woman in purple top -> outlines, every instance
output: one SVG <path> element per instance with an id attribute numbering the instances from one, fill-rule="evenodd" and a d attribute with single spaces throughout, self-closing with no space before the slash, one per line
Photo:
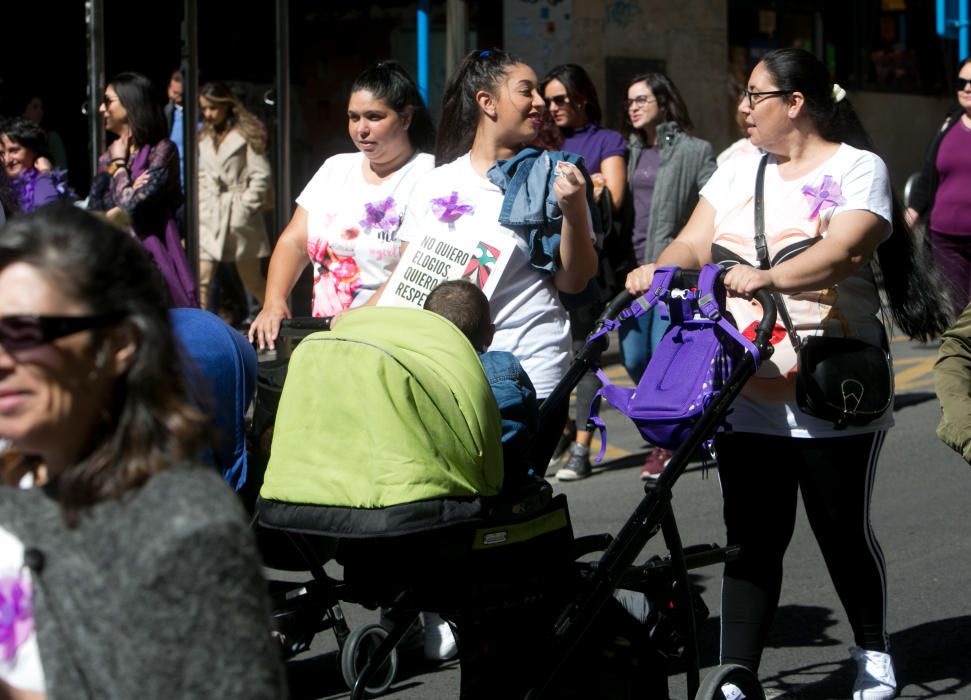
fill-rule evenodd
<path id="1" fill-rule="evenodd" d="M 23 213 L 28 213 L 43 205 L 61 198 L 74 198 L 73 192 L 67 184 L 66 172 L 59 170 L 51 170 L 48 162 L 45 168 L 39 167 L 47 153 L 47 140 L 43 129 L 33 122 L 23 118 L 12 118 L 0 127 L 0 158 L 3 162 L 5 172 L 17 196 L 19 210 Z"/>
<path id="2" fill-rule="evenodd" d="M 581 155 L 594 182 L 595 196 L 598 202 L 604 187 L 609 191 L 614 211 L 619 210 L 625 196 L 626 184 L 625 162 L 627 149 L 622 135 L 615 131 L 599 127 L 602 115 L 594 85 L 583 68 L 575 64 L 565 64 L 553 68 L 543 80 L 541 87 L 549 113 L 563 136 L 561 150 Z"/>
<path id="3" fill-rule="evenodd" d="M 564 138 L 559 149 L 581 155 L 593 182 L 595 199 L 599 202 L 602 220 L 609 223 L 622 204 L 627 190 L 626 169 L 626 146 L 621 133 L 600 127 L 601 111 L 595 87 L 583 68 L 573 63 L 554 67 L 544 78 L 540 87 L 550 115 Z M 556 473 L 558 480 L 578 480 L 590 475 L 589 450 L 592 433 L 586 429 L 590 405 L 599 386 L 596 376 L 588 372 L 578 384 L 575 421 L 575 439 L 573 426 L 568 426 L 554 456 L 555 462 L 569 446 L 569 453 L 565 464 Z M 592 329 L 603 305 L 599 302 L 574 309 L 569 312 L 574 352 L 578 352 L 584 346 L 586 337 Z M 601 255 L 601 276 L 622 278 L 624 270 L 606 270 L 611 267 L 609 255 Z M 609 200 L 602 200 L 604 190 L 609 194 Z"/>
<path id="4" fill-rule="evenodd" d="M 907 219 L 912 225 L 920 217 L 928 217 L 928 227 L 935 265 L 941 272 L 949 284 L 953 315 L 958 316 L 971 299 L 971 199 L 968 195 L 971 190 L 971 57 L 964 59 L 960 66 L 956 85 L 958 106 L 947 118 L 931 144 L 920 176 L 913 187 L 907 211 Z"/>

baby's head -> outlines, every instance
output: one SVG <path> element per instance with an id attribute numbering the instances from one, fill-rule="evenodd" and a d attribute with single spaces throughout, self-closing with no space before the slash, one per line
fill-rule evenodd
<path id="1" fill-rule="evenodd" d="M 441 283 L 428 295 L 423 308 L 447 319 L 460 329 L 477 351 L 482 352 L 491 344 L 496 328 L 491 322 L 490 308 L 488 299 L 478 287 L 466 280 L 454 280 Z"/>

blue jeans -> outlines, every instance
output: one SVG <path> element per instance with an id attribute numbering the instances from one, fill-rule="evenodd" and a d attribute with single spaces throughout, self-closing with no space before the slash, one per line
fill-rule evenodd
<path id="1" fill-rule="evenodd" d="M 618 330 L 620 342 L 620 353 L 623 364 L 633 382 L 638 383 L 647 366 L 655 348 L 659 343 L 669 325 L 668 321 L 661 318 L 659 306 L 656 306 L 647 313 L 635 319 L 625 321 Z"/>

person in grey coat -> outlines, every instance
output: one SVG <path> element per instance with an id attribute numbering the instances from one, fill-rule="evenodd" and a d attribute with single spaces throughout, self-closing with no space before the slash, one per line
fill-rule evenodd
<path id="1" fill-rule="evenodd" d="M 285 698 L 285 678 L 278 647 L 271 637 L 269 608 L 258 556 L 241 504 L 217 474 L 198 460 L 210 431 L 203 398 L 192 395 L 169 325 L 161 275 L 137 240 L 76 208 L 56 204 L 10 222 L 0 230 L 0 438 L 11 444 L 2 462 L 0 494 L 0 698 L 60 698 L 161 700 L 165 698 Z"/>
<path id="2" fill-rule="evenodd" d="M 638 266 L 653 262 L 686 223 L 698 201 L 700 191 L 717 168 L 711 144 L 686 133 L 693 127 L 686 105 L 674 83 L 663 73 L 649 73 L 633 78 L 628 85 L 626 98 L 628 145 L 627 181 L 630 195 L 626 198 L 622 219 L 625 236 L 630 236 Z M 667 326 L 656 309 L 639 317 L 636 323 L 625 323 L 620 330 L 621 353 L 624 365 L 633 381 L 638 382 Z M 657 478 L 672 453 L 658 448 L 651 452 L 641 472 L 641 479 Z"/>

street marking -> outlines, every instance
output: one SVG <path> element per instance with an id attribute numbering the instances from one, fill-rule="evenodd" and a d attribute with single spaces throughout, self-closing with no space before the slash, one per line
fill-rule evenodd
<path id="1" fill-rule="evenodd" d="M 933 377 L 931 373 L 937 358 L 932 356 L 927 358 L 911 358 L 894 363 L 898 365 L 911 365 L 905 369 L 895 373 L 895 392 L 904 392 L 933 385 Z"/>

